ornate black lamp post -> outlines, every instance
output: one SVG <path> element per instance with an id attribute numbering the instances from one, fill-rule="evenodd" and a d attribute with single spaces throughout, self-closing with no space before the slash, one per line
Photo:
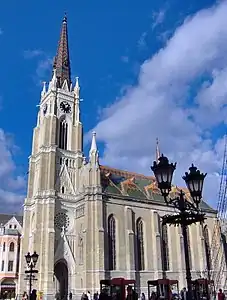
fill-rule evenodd
<path id="1" fill-rule="evenodd" d="M 38 255 L 35 250 L 34 253 L 31 255 L 29 251 L 25 256 L 26 261 L 28 268 L 29 269 L 25 271 L 26 275 L 27 273 L 29 277 L 29 299 L 31 298 L 32 286 L 32 282 L 34 275 L 32 274 L 39 273 L 37 272 L 39 271 L 34 269 L 38 260 L 39 255 Z"/>
<path id="2" fill-rule="evenodd" d="M 151 168 L 154 173 L 158 186 L 165 201 L 167 205 L 170 205 L 174 207 L 178 210 L 178 213 L 173 215 L 166 215 L 162 218 L 163 222 L 162 225 L 168 224 L 172 224 L 176 226 L 181 225 L 184 244 L 186 274 L 188 293 L 188 299 L 192 299 L 192 282 L 189 258 L 187 227 L 193 223 L 202 222 L 206 219 L 204 213 L 202 213 L 199 207 L 202 199 L 202 192 L 204 179 L 207 175 L 200 172 L 193 164 L 189 169 L 189 174 L 187 171 L 185 174 L 182 178 L 183 178 L 191 195 L 192 201 L 187 200 L 183 191 L 181 190 L 178 195 L 174 198 L 168 197 L 172 187 L 172 182 L 173 174 L 176 168 L 176 164 L 170 163 L 167 157 L 162 154 L 158 162 L 154 162 Z"/>

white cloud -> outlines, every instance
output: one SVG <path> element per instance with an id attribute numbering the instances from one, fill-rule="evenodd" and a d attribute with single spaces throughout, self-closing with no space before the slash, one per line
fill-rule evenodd
<path id="1" fill-rule="evenodd" d="M 43 51 L 38 49 L 33 49 L 35 50 L 25 50 L 23 53 L 25 59 L 32 59 L 32 58 L 40 56 L 44 54 L 44 53 Z"/>
<path id="2" fill-rule="evenodd" d="M 154 29 L 164 21 L 165 17 L 166 11 L 165 9 L 161 9 L 160 11 L 156 12 L 155 11 L 152 15 L 152 21 L 153 19 L 152 25 L 152 29 Z"/>
<path id="3" fill-rule="evenodd" d="M 50 72 L 53 61 L 43 50 L 37 49 L 33 49 L 35 50 L 25 50 L 23 53 L 23 55 L 26 60 L 35 59 L 37 60 L 37 64 L 34 77 L 34 80 L 39 86 L 41 83 L 45 78 L 48 72 Z"/>
<path id="4" fill-rule="evenodd" d="M 162 150 L 171 160 L 175 160 L 179 163 L 175 178 L 176 184 L 184 184 L 180 178 L 192 162 L 198 165 L 202 171 L 209 173 L 206 180 L 205 189 L 205 198 L 214 204 L 218 190 L 223 152 L 223 137 L 212 136 L 212 129 L 222 123 L 225 118 L 226 91 L 227 41 L 227 1 L 222 1 L 217 5 L 199 12 L 193 16 L 186 19 L 184 23 L 177 29 L 164 47 L 142 64 L 140 70 L 138 85 L 131 87 L 123 97 L 105 111 L 104 118 L 96 125 L 97 137 L 106 145 L 102 162 L 112 166 L 119 167 L 150 174 L 149 167 L 154 159 L 155 145 L 155 138 L 159 137 Z M 207 83 L 197 87 L 197 95 L 193 98 L 188 99 L 189 90 L 195 83 L 200 81 L 204 76 L 212 78 L 211 83 Z M 214 110 L 214 119 L 211 115 Z"/>
<path id="5" fill-rule="evenodd" d="M 42 80 L 46 77 L 47 71 L 48 73 L 51 69 L 51 65 L 52 67 L 53 60 L 48 57 L 45 58 L 39 61 L 36 69 L 36 74 L 39 79 Z"/>
<path id="6" fill-rule="evenodd" d="M 8 138 L 7 134 L 0 127 L 0 205 L 1 211 L 11 211 L 13 207 L 14 210 L 18 208 L 22 205 L 24 196 L 22 191 L 24 190 L 26 182 L 24 176 L 20 175 L 15 176 L 16 168 L 15 162 L 14 162 L 12 153 L 15 147 L 10 137 Z"/>
<path id="7" fill-rule="evenodd" d="M 121 59 L 122 62 L 127 63 L 129 62 L 129 57 L 127 56 L 122 56 Z"/>
<path id="8" fill-rule="evenodd" d="M 149 32 L 143 32 L 140 37 L 137 44 L 139 50 L 142 50 L 146 48 L 147 44 L 146 45 L 146 40 L 148 33 Z"/>

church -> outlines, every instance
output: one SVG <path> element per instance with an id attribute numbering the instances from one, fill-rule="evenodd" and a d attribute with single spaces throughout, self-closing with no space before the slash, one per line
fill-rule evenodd
<path id="1" fill-rule="evenodd" d="M 36 279 L 32 287 L 43 293 L 45 299 L 52 299 L 58 291 L 62 297 L 72 292 L 73 299 L 79 299 L 82 293 L 89 291 L 93 293 L 99 290 L 99 280 L 117 277 L 123 277 L 129 279 L 136 279 L 138 293 L 147 292 L 147 281 L 162 278 L 164 271 L 168 278 L 179 280 L 179 288 L 186 286 L 183 241 L 180 227 L 161 226 L 161 217 L 168 213 L 174 213 L 174 208 L 166 206 L 153 176 L 148 176 L 100 165 L 95 132 L 93 133 L 88 158 L 83 154 L 83 126 L 80 116 L 80 87 L 78 77 L 73 85 L 71 78 L 71 74 L 67 26 L 67 17 L 63 19 L 57 52 L 53 65 L 52 77 L 48 85 L 44 84 L 41 95 L 36 127 L 34 128 L 31 154 L 29 158 L 29 170 L 27 196 L 24 201 L 23 230 L 21 240 L 18 295 L 22 295 L 27 289 L 27 283 L 24 279 L 26 267 L 25 255 L 35 251 L 39 254 Z M 216 220 L 216 211 L 203 202 L 201 208 L 206 213 L 207 219 L 203 229 L 200 224 L 190 226 L 188 231 L 190 262 L 193 278 L 205 277 L 209 258 L 205 254 L 207 249 L 211 244 L 213 228 Z M 173 195 L 179 192 L 178 188 L 173 186 L 171 193 Z M 188 191 L 184 190 L 186 196 L 190 200 Z"/>

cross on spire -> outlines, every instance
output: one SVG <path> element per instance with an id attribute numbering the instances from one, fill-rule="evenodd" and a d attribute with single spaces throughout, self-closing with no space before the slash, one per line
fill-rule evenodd
<path id="1" fill-rule="evenodd" d="M 66 13 L 63 19 L 62 24 L 62 25 L 58 47 L 57 53 L 55 57 L 53 67 L 53 71 L 55 68 L 56 72 L 57 82 L 58 87 L 61 87 L 65 80 L 67 81 L 69 87 L 70 87 L 71 81 L 71 74 L 70 61 L 69 52 L 68 39 L 67 18 Z"/>

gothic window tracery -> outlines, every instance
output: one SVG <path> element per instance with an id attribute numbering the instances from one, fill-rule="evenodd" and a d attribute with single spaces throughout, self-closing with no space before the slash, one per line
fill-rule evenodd
<path id="1" fill-rule="evenodd" d="M 109 261 L 109 270 L 115 270 L 116 268 L 116 223 L 115 219 L 113 215 L 110 215 L 108 219 L 108 239 Z"/>
<path id="2" fill-rule="evenodd" d="M 60 121 L 59 132 L 59 148 L 64 149 L 62 150 L 67 150 L 67 146 L 68 130 L 68 125 L 65 119 L 63 119 Z"/>
<path id="3" fill-rule="evenodd" d="M 144 252 L 144 237 L 143 222 L 141 218 L 139 218 L 136 223 L 136 238 L 137 246 L 138 264 L 138 268 L 139 270 L 143 270 L 145 269 Z"/>
<path id="4" fill-rule="evenodd" d="M 67 214 L 63 212 L 60 212 L 56 214 L 54 219 L 55 227 L 58 229 L 62 230 L 62 228 L 67 229 L 69 226 L 70 221 L 68 216 Z"/>
<path id="5" fill-rule="evenodd" d="M 164 271 L 168 271 L 169 269 L 169 248 L 168 233 L 168 229 L 167 224 L 163 225 L 162 226 L 162 244 L 163 260 L 163 269 Z"/>

